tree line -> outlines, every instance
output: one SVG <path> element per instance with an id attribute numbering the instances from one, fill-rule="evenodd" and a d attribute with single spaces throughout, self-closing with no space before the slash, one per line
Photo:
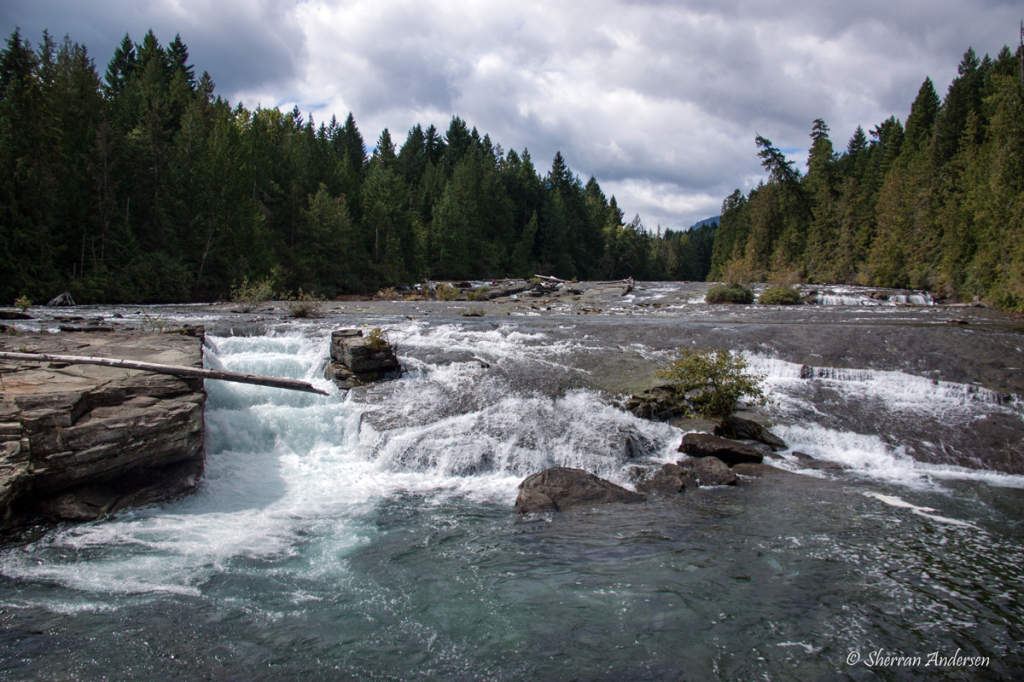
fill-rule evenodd
<path id="1" fill-rule="evenodd" d="M 783 279 L 926 289 L 952 300 L 988 299 L 1006 310 L 1024 309 L 1024 46 L 1015 53 L 1005 46 L 994 60 L 968 49 L 959 65 L 958 74 L 941 101 L 930 78 L 922 83 L 905 124 L 892 116 L 867 133 L 859 126 L 843 152 L 835 151 L 825 121 L 814 120 L 806 174 L 802 173 L 764 136 L 755 138 L 768 179 L 745 195 L 738 190 L 724 200 L 713 250 L 710 278 L 749 281 Z"/>
<path id="2" fill-rule="evenodd" d="M 568 279 L 705 279 L 711 264 L 717 224 L 689 231 L 648 231 L 637 217 L 626 223 L 614 197 L 607 198 L 594 177 L 583 183 L 557 152 L 547 173 L 538 172 L 528 151 L 508 151 L 455 116 L 445 132 L 416 124 L 399 147 L 385 128 L 369 152 L 353 115 L 316 124 L 311 115 L 231 104 L 217 94 L 210 74 L 196 75 L 180 35 L 164 47 L 150 30 L 139 44 L 126 35 L 101 77 L 85 46 L 45 34 L 35 48 L 15 30 L 0 58 L 0 302 L 24 296 L 38 302 L 67 290 L 80 302 L 177 302 L 224 299 L 242 282 L 275 276 L 281 289 L 333 296 L 430 279 L 528 277 L 540 272 Z"/>

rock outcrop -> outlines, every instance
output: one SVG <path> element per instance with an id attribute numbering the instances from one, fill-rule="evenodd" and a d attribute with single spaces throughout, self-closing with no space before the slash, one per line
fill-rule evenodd
<path id="1" fill-rule="evenodd" d="M 709 456 L 698 459 L 694 466 L 694 472 L 699 486 L 704 487 L 727 485 L 736 485 L 736 476 L 725 462 L 718 458 L 713 456 Z"/>
<path id="2" fill-rule="evenodd" d="M 332 331 L 330 351 L 330 360 L 325 371 L 325 377 L 343 389 L 348 389 L 398 376 L 401 368 L 393 348 L 383 336 L 374 334 L 364 335 L 362 329 L 344 329 Z"/>
<path id="3" fill-rule="evenodd" d="M 666 463 L 658 471 L 648 478 L 636 484 L 638 491 L 649 493 L 659 493 L 665 495 L 673 495 L 683 493 L 685 489 L 697 487 L 698 483 L 694 470 L 685 468 L 678 464 Z"/>
<path id="4" fill-rule="evenodd" d="M 666 380 L 655 384 L 652 388 L 632 396 L 625 402 L 624 407 L 638 417 L 656 420 L 666 420 L 688 414 L 688 405 L 685 396 L 679 394 L 672 386 L 670 381 Z"/>
<path id="5" fill-rule="evenodd" d="M 791 453 L 798 462 L 801 469 L 826 470 L 838 471 L 848 468 L 839 463 L 827 460 L 816 459 L 805 453 L 797 451 Z"/>
<path id="6" fill-rule="evenodd" d="M 686 433 L 683 438 L 679 451 L 696 458 L 715 457 L 730 466 L 742 463 L 762 463 L 763 455 L 747 445 L 739 442 L 704 433 Z"/>
<path id="7" fill-rule="evenodd" d="M 561 467 L 554 467 L 529 476 L 519 486 L 519 492 L 515 505 L 515 511 L 520 514 L 548 511 L 563 511 L 573 507 L 612 503 L 634 503 L 646 501 L 646 496 L 628 490 L 580 469 Z"/>
<path id="8" fill-rule="evenodd" d="M 0 526 L 15 524 L 19 519 L 37 516 L 71 520 L 91 520 L 121 508 L 173 498 L 193 490 L 202 477 L 205 454 L 203 412 L 205 397 L 202 380 L 90 365 L 1 360 L 0 369 Z M 28 335 L 0 339 L 3 350 L 108 357 L 199 367 L 203 364 L 200 338 L 178 334 L 95 334 L 63 333 Z"/>
<path id="9" fill-rule="evenodd" d="M 722 420 L 721 424 L 714 429 L 714 435 L 735 440 L 750 440 L 765 444 L 775 451 L 783 450 L 788 447 L 783 440 L 758 423 L 754 421 L 732 415 Z"/>

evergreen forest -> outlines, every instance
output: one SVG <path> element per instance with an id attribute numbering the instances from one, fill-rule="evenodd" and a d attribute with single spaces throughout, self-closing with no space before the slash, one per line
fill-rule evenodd
<path id="1" fill-rule="evenodd" d="M 433 126 L 414 126 L 399 146 L 385 128 L 369 150 L 353 116 L 318 123 L 297 111 L 234 106 L 217 95 L 210 74 L 196 75 L 180 35 L 164 47 L 150 30 L 139 44 L 126 35 L 101 77 L 83 45 L 45 35 L 35 48 L 15 30 L 0 57 L 0 302 L 24 296 L 39 303 L 68 290 L 77 302 L 178 302 L 225 299 L 242 282 L 273 278 L 279 289 L 329 297 L 432 279 L 527 277 L 540 273 L 568 279 L 706 279 L 716 224 L 689 231 L 648 231 L 637 217 L 626 223 L 614 197 L 607 198 L 594 178 L 582 183 L 558 152 L 546 172 L 538 171 L 528 151 L 508 151 L 455 116 L 443 134 Z"/>
<path id="2" fill-rule="evenodd" d="M 738 189 L 723 201 L 720 220 L 689 230 L 647 230 L 636 216 L 630 222 L 593 176 L 583 183 L 558 152 L 547 169 L 538 170 L 528 151 L 509 151 L 456 116 L 444 131 L 416 124 L 398 145 L 387 128 L 368 146 L 350 112 L 343 123 L 270 108 L 245 109 L 218 96 L 210 74 L 196 75 L 180 35 L 164 47 L 150 30 L 138 44 L 126 35 L 101 77 L 85 46 L 44 34 L 36 47 L 15 31 L 0 54 L 0 303 L 24 296 L 39 302 L 67 290 L 80 302 L 181 302 L 225 299 L 241 282 L 274 277 L 281 292 L 301 290 L 327 297 L 422 281 L 551 275 L 567 279 L 797 281 L 927 289 L 949 300 L 987 299 L 1005 309 L 1024 310 L 1024 68 L 1021 49 L 981 58 L 968 48 L 943 99 L 925 78 L 904 124 L 892 116 L 867 132 L 859 126 L 843 151 L 836 151 L 824 120 L 813 121 L 806 173 L 802 171 L 765 137 L 754 140 L 768 178 L 745 195 Z"/>
<path id="3" fill-rule="evenodd" d="M 738 190 L 724 200 L 708 278 L 738 281 L 791 280 L 927 289 L 948 301 L 986 299 L 1005 309 L 1024 311 L 1024 68 L 1021 48 L 1015 54 L 1005 46 L 994 60 L 968 49 L 944 98 L 940 99 L 930 78 L 922 83 L 905 124 L 892 117 L 878 124 L 868 134 L 859 126 L 843 151 L 836 152 L 823 119 L 813 121 L 806 173 L 802 173 L 767 139 L 758 135 L 756 142 L 768 180 L 745 195 Z"/>

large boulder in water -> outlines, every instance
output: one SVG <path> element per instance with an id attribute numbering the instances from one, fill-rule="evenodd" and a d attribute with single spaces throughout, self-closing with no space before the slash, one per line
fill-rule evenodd
<path id="1" fill-rule="evenodd" d="M 330 351 L 331 360 L 325 371 L 325 377 L 333 381 L 342 389 L 349 389 L 366 384 L 398 376 L 401 369 L 393 347 L 380 335 L 364 335 L 361 329 L 343 329 L 332 332 Z"/>
<path id="2" fill-rule="evenodd" d="M 689 433 L 684 435 L 679 451 L 696 458 L 715 457 L 730 466 L 742 463 L 755 463 L 759 464 L 763 462 L 763 455 L 747 445 L 739 442 L 704 433 Z"/>
<path id="3" fill-rule="evenodd" d="M 757 422 L 732 415 L 723 419 L 722 423 L 713 430 L 715 436 L 739 440 L 750 440 L 765 444 L 776 451 L 783 450 L 788 447 L 784 441 Z"/>
<path id="4" fill-rule="evenodd" d="M 646 496 L 628 490 L 580 469 L 561 467 L 554 467 L 529 476 L 519 486 L 519 491 L 514 510 L 520 514 L 544 511 L 561 511 L 574 507 L 610 503 L 633 503 L 646 501 Z"/>

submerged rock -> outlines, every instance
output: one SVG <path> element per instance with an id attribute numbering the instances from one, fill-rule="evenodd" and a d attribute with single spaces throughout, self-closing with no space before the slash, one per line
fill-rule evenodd
<path id="1" fill-rule="evenodd" d="M 784 441 L 757 422 L 732 415 L 723 419 L 722 423 L 714 429 L 714 435 L 737 440 L 750 440 L 762 443 L 776 451 L 786 449 L 787 445 Z"/>
<path id="2" fill-rule="evenodd" d="M 561 467 L 554 467 L 529 476 L 519 486 L 519 492 L 515 506 L 516 513 L 522 514 L 546 511 L 560 511 L 579 506 L 612 503 L 634 503 L 646 501 L 646 496 L 628 490 L 580 469 Z"/>
<path id="3" fill-rule="evenodd" d="M 764 456 L 749 446 L 739 442 L 708 434 L 698 433 L 689 433 L 684 435 L 679 451 L 696 458 L 716 457 L 730 466 L 741 463 L 748 462 L 761 464 Z"/>
<path id="4" fill-rule="evenodd" d="M 325 371 L 325 377 L 343 389 L 349 389 L 371 383 L 397 377 L 401 369 L 393 347 L 380 335 L 364 335 L 362 329 L 344 329 L 332 331 L 329 362 Z"/>
<path id="5" fill-rule="evenodd" d="M 806 453 L 795 451 L 791 453 L 798 461 L 801 468 L 817 470 L 842 470 L 848 468 L 843 465 L 833 461 L 816 459 Z"/>

